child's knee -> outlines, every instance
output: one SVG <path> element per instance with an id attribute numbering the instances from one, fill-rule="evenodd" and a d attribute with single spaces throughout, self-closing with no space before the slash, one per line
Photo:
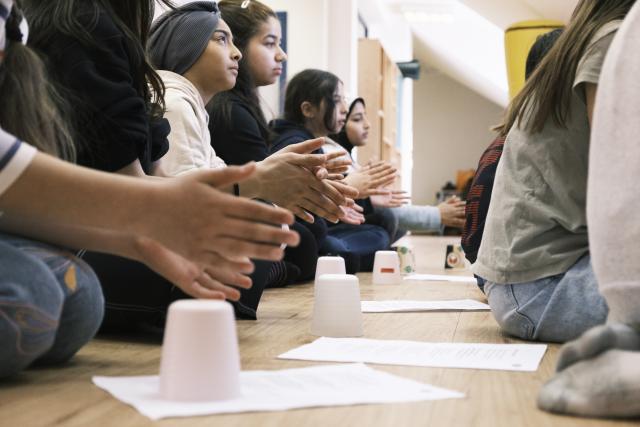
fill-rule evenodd
<path id="1" fill-rule="evenodd" d="M 536 324 L 528 317 L 519 311 L 519 304 L 512 291 L 512 285 L 502 285 L 489 282 L 485 282 L 484 288 L 490 305 L 492 314 L 502 330 L 515 337 L 527 340 L 532 340 L 534 336 Z"/>
<path id="2" fill-rule="evenodd" d="M 58 286 L 56 278 L 44 264 L 15 248 L 3 244 L 2 266 L 0 270 L 0 339 L 4 346 L 0 351 L 0 377 L 6 377 L 17 373 L 28 366 L 52 347 L 59 325 L 59 317 L 63 307 L 64 295 Z"/>
<path id="3" fill-rule="evenodd" d="M 104 315 L 104 299 L 99 280 L 91 268 L 78 258 L 69 264 L 63 280 L 67 290 L 67 295 L 60 320 L 60 324 L 56 340 L 50 351 L 42 358 L 41 362 L 49 364 L 61 363 L 68 360 L 93 338 L 100 326 Z"/>

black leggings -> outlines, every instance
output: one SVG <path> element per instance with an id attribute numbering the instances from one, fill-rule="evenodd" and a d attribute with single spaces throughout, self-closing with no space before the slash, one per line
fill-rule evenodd
<path id="1" fill-rule="evenodd" d="M 174 300 L 191 298 L 168 281 L 141 263 L 112 255 L 89 252 L 82 257 L 92 267 L 100 280 L 105 299 L 105 314 L 101 332 L 130 332 L 153 328 L 161 330 L 164 326 L 168 307 Z M 247 290 L 241 289 L 240 301 L 232 302 L 237 318 L 256 319 L 256 312 L 272 263 L 264 261 L 254 261 L 255 270 L 251 277 L 254 286 Z"/>
<path id="2" fill-rule="evenodd" d="M 300 234 L 300 244 L 296 247 L 288 247 L 285 251 L 285 260 L 294 264 L 300 269 L 301 273 L 298 279 L 300 281 L 307 281 L 314 278 L 319 251 L 319 249 L 315 235 L 307 226 L 297 220 L 291 228 Z M 325 228 L 325 236 L 326 234 L 326 226 Z"/>

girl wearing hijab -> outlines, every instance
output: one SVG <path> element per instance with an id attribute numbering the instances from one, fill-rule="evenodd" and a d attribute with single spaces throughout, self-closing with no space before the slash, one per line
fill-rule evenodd
<path id="1" fill-rule="evenodd" d="M 452 198 L 436 206 L 405 206 L 408 199 L 403 192 L 383 188 L 384 182 L 373 187 L 381 191 L 370 194 L 368 202 L 370 206 L 367 221 L 380 221 L 380 218 L 387 218 L 384 223 L 393 223 L 388 217 L 394 218 L 397 224 L 396 229 L 407 231 L 438 231 L 444 226 L 460 228 L 464 225 L 464 216 L 465 204 L 456 198 Z M 364 98 L 357 98 L 351 104 L 348 111 L 345 125 L 340 132 L 329 137 L 336 143 L 325 146 L 324 150 L 344 150 L 345 155 L 351 155 L 353 149 L 367 144 L 370 125 L 366 114 Z M 352 172 L 357 172 L 355 166 Z"/>
<path id="2" fill-rule="evenodd" d="M 321 70 L 309 69 L 301 72 L 292 78 L 286 88 L 284 117 L 274 121 L 272 127 L 275 136 L 270 150 L 277 150 L 311 137 L 325 137 L 336 132 L 344 126 L 347 109 L 344 99 L 343 84 L 338 77 L 331 73 Z M 358 225 L 344 223 L 329 227 L 327 239 L 320 246 L 321 253 L 343 254 L 359 259 L 360 271 L 372 271 L 375 251 L 387 249 L 390 244 L 390 234 L 383 228 L 375 225 L 363 224 L 364 216 Z M 349 182 L 349 175 L 344 182 Z"/>

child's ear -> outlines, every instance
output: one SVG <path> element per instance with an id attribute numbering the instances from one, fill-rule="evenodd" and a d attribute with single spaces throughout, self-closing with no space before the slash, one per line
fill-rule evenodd
<path id="1" fill-rule="evenodd" d="M 316 114 L 316 109 L 310 102 L 306 101 L 302 103 L 300 108 L 302 113 L 305 118 L 310 119 L 314 118 Z"/>

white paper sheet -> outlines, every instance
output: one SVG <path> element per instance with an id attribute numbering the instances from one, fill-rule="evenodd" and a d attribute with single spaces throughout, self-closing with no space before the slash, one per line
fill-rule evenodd
<path id="1" fill-rule="evenodd" d="M 290 359 L 316 361 L 351 362 L 364 362 L 380 364 L 453 368 L 465 368 L 514 371 L 536 371 L 548 346 L 541 344 L 477 344 L 455 343 L 430 343 L 409 341 L 333 338 L 322 337 L 311 343 L 277 356 L 282 359 Z"/>
<path id="2" fill-rule="evenodd" d="M 116 398 L 132 406 L 144 415 L 155 420 L 171 417 L 184 417 L 231 413 L 263 411 L 280 411 L 298 408 L 423 401 L 456 398 L 463 398 L 464 394 L 428 385 L 373 369 L 361 364 L 322 366 L 274 371 L 246 371 L 241 373 L 241 382 L 242 398 L 218 402 L 190 403 L 163 400 L 158 392 L 159 376 L 123 377 L 93 377 L 94 384 L 110 393 Z"/>
<path id="3" fill-rule="evenodd" d="M 362 313 L 377 313 L 400 312 L 418 312 L 427 311 L 450 310 L 462 311 L 473 310 L 490 310 L 489 305 L 470 299 L 462 300 L 423 301 L 399 300 L 375 301 L 361 301 Z"/>
<path id="4" fill-rule="evenodd" d="M 477 282 L 475 277 L 471 276 L 449 275 L 423 274 L 413 274 L 405 277 L 404 276 L 404 280 L 417 281 L 439 281 L 456 282 L 460 282 L 476 284 Z"/>

